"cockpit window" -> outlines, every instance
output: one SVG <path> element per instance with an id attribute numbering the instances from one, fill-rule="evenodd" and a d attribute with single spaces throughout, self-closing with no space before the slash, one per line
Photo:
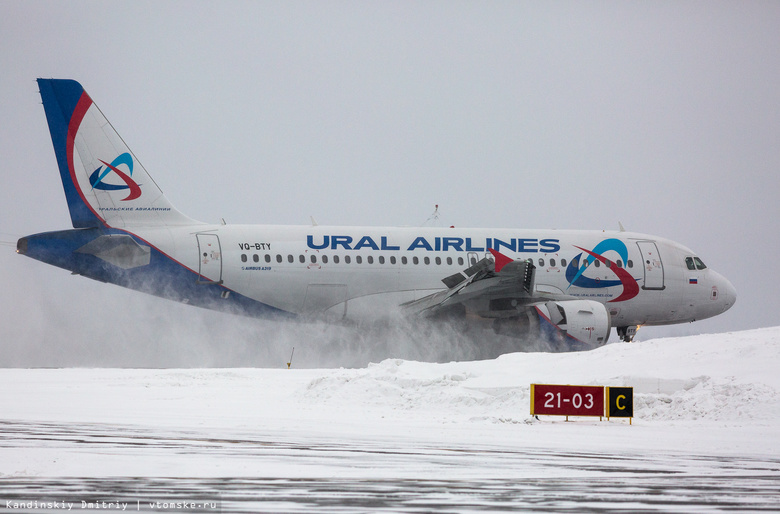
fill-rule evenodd
<path id="1" fill-rule="evenodd" d="M 688 270 L 703 270 L 708 267 L 702 262 L 700 258 L 696 257 L 686 257 L 685 259 L 686 265 Z"/>

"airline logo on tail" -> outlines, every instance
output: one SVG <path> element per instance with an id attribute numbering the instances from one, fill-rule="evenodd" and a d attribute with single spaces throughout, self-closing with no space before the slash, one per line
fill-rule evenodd
<path id="1" fill-rule="evenodd" d="M 88 179 L 93 189 L 97 189 L 105 191 L 129 190 L 128 196 L 120 201 L 128 201 L 136 199 L 140 197 L 142 193 L 139 185 L 131 178 L 133 173 L 133 160 L 130 154 L 126 152 L 117 157 L 110 163 L 100 160 L 104 166 L 98 167 Z M 114 181 L 110 182 L 105 180 L 113 172 L 124 184 L 118 184 Z M 127 174 L 118 167 L 124 165 L 128 171 Z"/>
<path id="2" fill-rule="evenodd" d="M 618 302 L 628 300 L 635 297 L 639 292 L 639 287 L 636 279 L 631 276 L 626 269 L 607 259 L 602 254 L 608 251 L 614 251 L 619 255 L 623 263 L 628 262 L 628 251 L 624 242 L 618 239 L 605 239 L 590 251 L 578 246 L 574 246 L 588 255 L 582 260 L 582 254 L 577 255 L 571 262 L 566 270 L 566 278 L 569 283 L 569 287 L 573 286 L 585 288 L 605 288 L 619 285 L 623 286 L 623 293 L 609 302 Z M 616 276 L 619 280 L 606 280 L 587 278 L 583 273 L 597 260 L 607 266 Z"/>

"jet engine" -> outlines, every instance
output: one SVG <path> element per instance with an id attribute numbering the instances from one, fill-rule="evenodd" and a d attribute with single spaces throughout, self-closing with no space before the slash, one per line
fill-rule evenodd
<path id="1" fill-rule="evenodd" d="M 540 328 L 548 337 L 552 341 L 565 344 L 573 349 L 588 349 L 598 347 L 606 343 L 611 329 L 611 319 L 605 306 L 599 302 L 588 300 L 566 300 L 564 301 L 551 301 L 534 305 L 539 316 Z"/>

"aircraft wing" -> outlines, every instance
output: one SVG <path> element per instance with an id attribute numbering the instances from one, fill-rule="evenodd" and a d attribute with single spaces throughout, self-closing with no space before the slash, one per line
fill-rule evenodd
<path id="1" fill-rule="evenodd" d="M 519 308 L 545 299 L 534 292 L 535 280 L 535 267 L 531 260 L 513 260 L 491 249 L 494 259 L 485 258 L 465 270 L 442 279 L 447 289 L 413 301 L 405 303 L 401 306 L 409 311 L 428 316 L 433 316 L 460 305 L 464 306 L 468 305 L 470 311 L 485 317 L 502 317 L 518 315 Z"/>

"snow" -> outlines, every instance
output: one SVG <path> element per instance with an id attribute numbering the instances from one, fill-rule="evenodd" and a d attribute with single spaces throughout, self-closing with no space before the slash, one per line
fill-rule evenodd
<path id="1" fill-rule="evenodd" d="M 750 331 L 612 344 L 590 352 L 564 354 L 514 353 L 493 360 L 436 364 L 392 359 L 356 369 L 0 369 L 0 501 L 5 490 L 24 500 L 44 491 L 73 494 L 74 482 L 87 489 L 101 484 L 116 493 L 130 481 L 146 480 L 150 491 L 168 491 L 187 476 L 187 491 L 208 487 L 227 490 L 236 486 L 225 478 L 249 480 L 253 487 L 263 486 L 269 494 L 262 499 L 245 497 L 249 510 L 290 510 L 311 508 L 311 494 L 290 500 L 291 489 L 319 490 L 318 502 L 329 496 L 335 505 L 363 508 L 350 494 L 366 498 L 387 487 L 394 502 L 378 505 L 389 510 L 410 510 L 406 494 L 417 498 L 415 506 L 462 507 L 463 494 L 476 499 L 472 509 L 502 509 L 500 497 L 518 500 L 534 492 L 540 499 L 536 506 L 561 510 L 577 507 L 648 508 L 648 497 L 631 495 L 633 504 L 622 499 L 628 488 L 659 489 L 670 510 L 698 510 L 709 505 L 704 499 L 722 496 L 718 506 L 735 500 L 740 507 L 780 506 L 780 374 L 776 373 L 780 354 L 780 327 Z M 543 417 L 538 420 L 529 415 L 531 383 L 634 386 L 634 420 Z M 555 480 L 556 487 L 545 494 L 545 479 Z M 102 481 L 85 485 L 85 477 L 99 477 Z M 685 494 L 680 493 L 680 478 L 687 478 Z"/>

